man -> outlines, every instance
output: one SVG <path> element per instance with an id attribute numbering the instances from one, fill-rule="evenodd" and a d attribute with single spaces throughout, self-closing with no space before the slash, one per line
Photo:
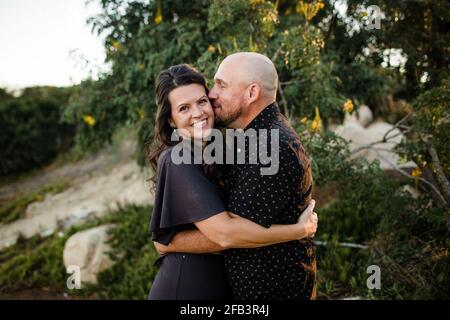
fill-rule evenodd
<path id="1" fill-rule="evenodd" d="M 269 166 L 247 161 L 251 155 L 247 144 L 243 151 L 240 147 L 237 152 L 245 152 L 245 164 L 235 164 L 227 166 L 224 177 L 225 202 L 229 211 L 269 228 L 273 224 L 294 224 L 311 199 L 312 179 L 308 158 L 298 136 L 287 120 L 280 112 L 276 102 L 278 79 L 275 67 L 269 58 L 257 53 L 242 52 L 228 56 L 220 65 L 214 78 L 214 85 L 209 94 L 212 101 L 217 122 L 229 128 L 248 130 L 253 129 L 259 133 L 261 129 L 276 130 L 279 135 L 279 149 L 277 171 L 272 174 L 262 174 L 261 169 Z M 252 249 L 230 249 L 223 251 L 229 281 L 234 299 L 311 299 L 315 297 L 316 262 L 311 238 Z M 168 247 L 157 246 L 158 250 L 165 252 L 200 252 L 217 251 L 218 247 L 197 230 L 178 233 Z M 266 140 L 272 144 L 271 135 L 267 134 Z"/>

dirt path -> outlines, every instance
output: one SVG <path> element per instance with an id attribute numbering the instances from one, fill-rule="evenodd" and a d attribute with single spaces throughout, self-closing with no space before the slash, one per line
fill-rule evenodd
<path id="1" fill-rule="evenodd" d="M 85 179 L 89 173 L 107 170 L 118 163 L 130 158 L 133 154 L 136 147 L 136 143 L 132 141 L 126 141 L 117 147 L 109 147 L 101 151 L 96 154 L 79 161 L 62 165 L 53 163 L 38 171 L 16 181 L 0 187 L 0 203 L 4 202 L 19 193 L 24 194 L 32 192 L 37 190 L 43 186 L 56 181 L 64 177 L 79 183 L 81 179 Z"/>
<path id="2" fill-rule="evenodd" d="M 121 205 L 132 203 L 139 205 L 148 205 L 153 203 L 153 198 L 149 191 L 150 187 L 148 180 L 150 173 L 148 169 L 141 171 L 132 155 L 136 146 L 130 142 L 124 142 L 114 152 L 107 150 L 90 159 L 86 159 L 76 163 L 67 164 L 52 170 L 48 169 L 39 176 L 29 178 L 23 181 L 17 182 L 2 188 L 2 195 L 6 197 L 17 192 L 29 192 L 46 184 L 59 179 L 70 179 L 71 187 L 59 193 L 46 195 L 43 201 L 34 202 L 27 206 L 24 217 L 7 224 L 0 224 L 0 250 L 16 243 L 20 235 L 26 238 L 39 234 L 44 237 L 62 229 L 66 229 L 74 225 L 80 224 L 90 218 L 103 216 L 110 210 L 115 210 Z"/>

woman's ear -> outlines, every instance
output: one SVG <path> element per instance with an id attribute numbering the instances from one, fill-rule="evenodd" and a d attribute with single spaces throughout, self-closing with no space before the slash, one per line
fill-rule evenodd
<path id="1" fill-rule="evenodd" d="M 176 129 L 176 127 L 172 120 L 170 118 L 168 121 L 170 126 L 175 129 Z"/>

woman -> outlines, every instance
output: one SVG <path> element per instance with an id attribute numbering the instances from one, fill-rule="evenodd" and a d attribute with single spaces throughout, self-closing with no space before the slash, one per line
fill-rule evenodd
<path id="1" fill-rule="evenodd" d="M 154 179 L 156 187 L 155 204 L 150 229 L 155 245 L 168 245 L 177 232 L 190 229 L 198 229 L 210 240 L 217 244 L 217 251 L 229 248 L 254 248 L 313 236 L 317 226 L 317 217 L 313 210 L 313 201 L 295 225 L 276 225 L 266 228 L 251 221 L 228 212 L 220 196 L 220 190 L 213 180 L 205 174 L 205 166 L 198 164 L 175 164 L 172 160 L 173 150 L 178 141 L 170 141 L 175 129 L 184 141 L 201 147 L 205 145 L 204 141 L 211 133 L 214 126 L 214 112 L 207 96 L 208 92 L 204 77 L 189 65 L 178 65 L 159 73 L 156 83 L 157 111 L 154 142 L 149 155 L 151 165 L 156 172 Z M 170 253 L 158 259 L 157 264 L 160 268 L 149 294 L 149 299 L 226 299 L 230 297 L 224 266 L 223 258 L 220 254 L 202 253 Z M 191 154 L 189 148 L 181 148 L 181 152 Z"/>

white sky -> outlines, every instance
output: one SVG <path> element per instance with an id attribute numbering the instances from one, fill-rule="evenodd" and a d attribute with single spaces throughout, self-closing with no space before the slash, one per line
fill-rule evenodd
<path id="1" fill-rule="evenodd" d="M 105 54 L 101 38 L 91 33 L 91 28 L 86 23 L 87 18 L 100 10 L 96 2 L 86 5 L 85 0 L 0 0 L 0 86 L 13 90 L 35 85 L 43 85 L 66 86 L 76 83 L 89 76 L 91 70 L 94 78 L 100 69 L 104 71 L 108 68 L 104 63 Z M 91 63 L 87 64 L 82 62 L 81 56 L 85 57 Z M 75 50 L 74 54 L 70 54 L 71 50 Z"/>

